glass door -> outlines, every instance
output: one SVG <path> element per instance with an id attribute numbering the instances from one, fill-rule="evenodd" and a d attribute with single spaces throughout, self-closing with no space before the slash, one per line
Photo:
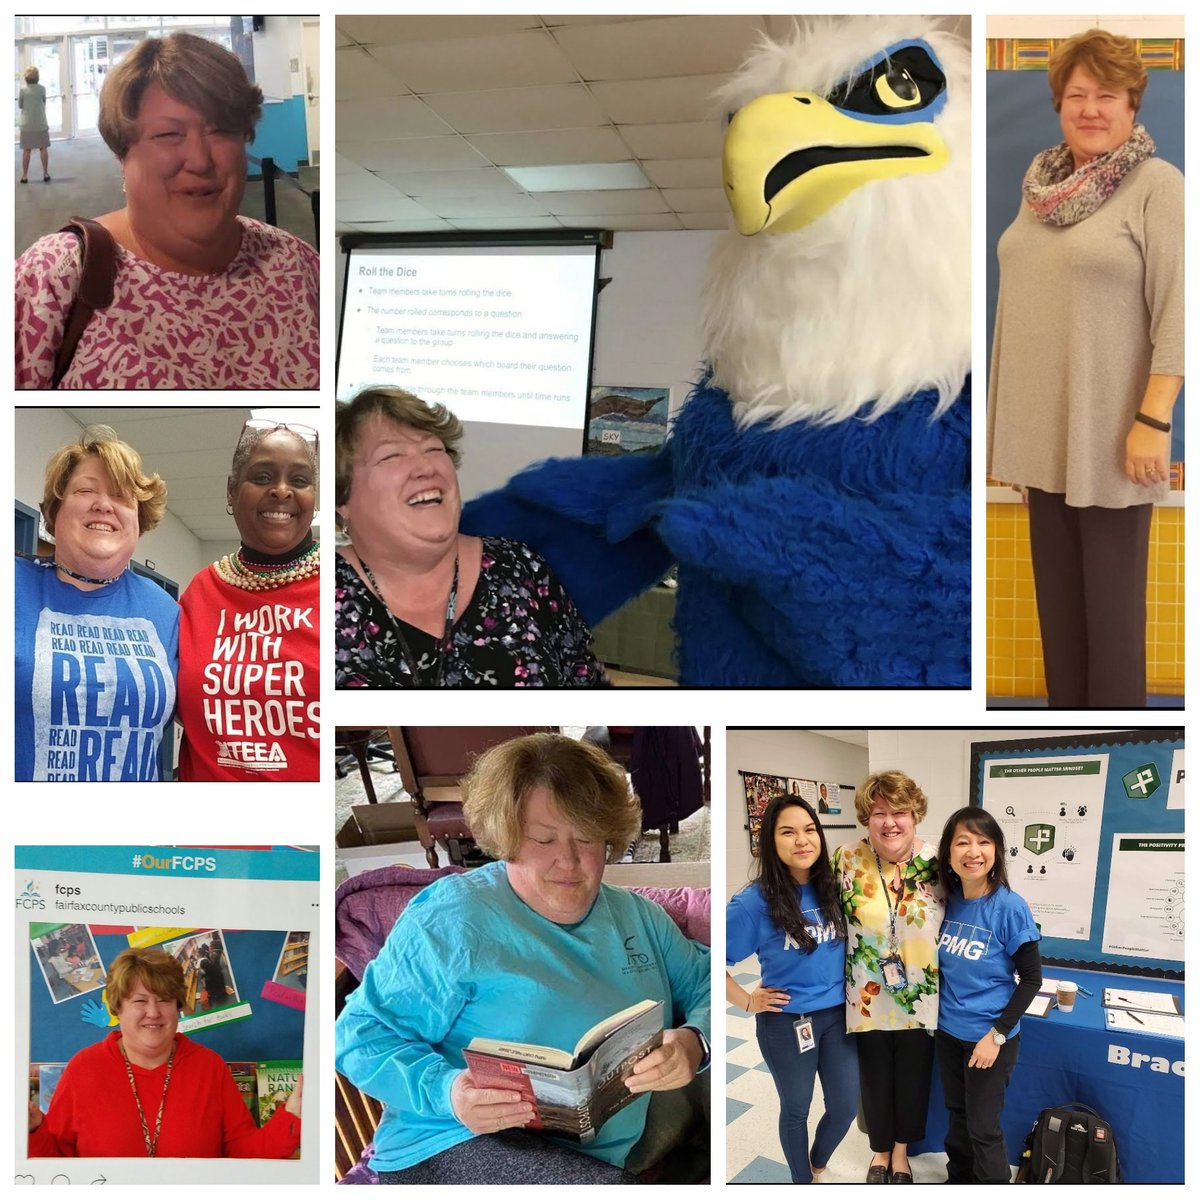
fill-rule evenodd
<path id="1" fill-rule="evenodd" d="M 73 104 L 74 132 L 77 137 L 97 134 L 98 95 L 108 68 L 108 36 L 103 34 L 85 36 L 75 36 L 71 38 L 73 73 Z"/>

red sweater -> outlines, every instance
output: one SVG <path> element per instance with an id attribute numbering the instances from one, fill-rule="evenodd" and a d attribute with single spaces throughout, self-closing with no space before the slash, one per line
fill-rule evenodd
<path id="1" fill-rule="evenodd" d="M 225 1063 L 216 1053 L 180 1034 L 163 1112 L 157 1157 L 288 1159 L 300 1145 L 300 1119 L 280 1108 L 261 1129 L 256 1126 Z M 29 1157 L 147 1157 L 145 1140 L 120 1047 L 120 1031 L 112 1030 L 104 1040 L 77 1053 L 68 1062 L 42 1123 L 29 1136 Z M 133 1076 L 152 1139 L 167 1070 L 165 1064 L 150 1071 L 133 1065 Z"/>
<path id="2" fill-rule="evenodd" d="M 181 598 L 177 710 L 185 731 L 179 767 L 181 781 L 319 781 L 319 579 L 315 575 L 272 591 L 251 592 L 226 584 L 211 565 L 196 575 Z"/>

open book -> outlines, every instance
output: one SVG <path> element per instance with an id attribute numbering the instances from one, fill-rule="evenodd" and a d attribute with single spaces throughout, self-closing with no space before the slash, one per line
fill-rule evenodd
<path id="1" fill-rule="evenodd" d="M 610 1016 L 588 1030 L 570 1052 L 549 1047 L 475 1037 L 464 1050 L 464 1056 L 476 1086 L 514 1090 L 535 1106 L 535 1118 L 525 1126 L 585 1143 L 591 1141 L 605 1121 L 636 1098 L 623 1084 L 635 1063 L 661 1044 L 663 1028 L 663 1002 L 646 1000 Z"/>

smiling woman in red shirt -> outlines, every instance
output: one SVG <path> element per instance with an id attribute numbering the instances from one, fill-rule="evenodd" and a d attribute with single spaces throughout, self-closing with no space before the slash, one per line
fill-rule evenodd
<path id="1" fill-rule="evenodd" d="M 185 734 L 178 773 L 181 780 L 319 781 L 319 544 L 311 535 L 318 483 L 316 430 L 307 426 L 252 419 L 242 429 L 227 484 L 227 502 L 242 541 L 238 550 L 199 572 L 181 598 L 179 712 Z"/>
<path id="2" fill-rule="evenodd" d="M 302 1078 L 287 1102 L 261 1128 L 256 1127 L 227 1065 L 217 1054 L 176 1032 L 185 991 L 182 967 L 165 951 L 133 948 L 116 957 L 106 979 L 106 998 L 120 1024 L 103 1041 L 78 1052 L 67 1064 L 44 1117 L 34 1100 L 29 1105 L 29 1157 L 289 1158 L 300 1146 Z"/>

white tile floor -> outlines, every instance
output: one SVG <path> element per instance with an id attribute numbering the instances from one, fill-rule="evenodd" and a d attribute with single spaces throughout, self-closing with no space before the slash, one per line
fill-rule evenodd
<path id="1" fill-rule="evenodd" d="M 726 1005 L 726 1117 L 727 1183 L 789 1183 L 790 1178 L 778 1136 L 779 1105 L 775 1088 L 756 1041 L 754 1017 Z M 866 1135 L 853 1124 L 830 1162 L 822 1181 L 832 1183 L 863 1183 L 871 1153 Z M 915 1183 L 940 1183 L 946 1180 L 946 1154 L 931 1153 L 911 1158 Z M 748 991 L 759 983 L 758 960 L 751 958 L 730 969 L 736 981 Z M 817 1080 L 810 1115 L 810 1137 L 823 1111 L 820 1084 Z"/>

